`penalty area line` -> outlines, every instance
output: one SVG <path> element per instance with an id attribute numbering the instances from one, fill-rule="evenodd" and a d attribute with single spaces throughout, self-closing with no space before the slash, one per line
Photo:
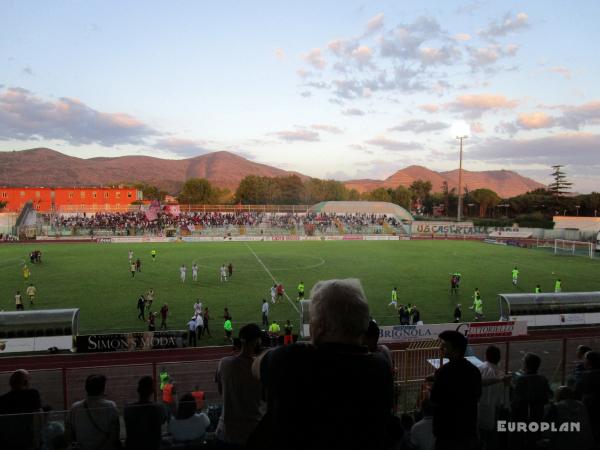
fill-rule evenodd
<path id="1" fill-rule="evenodd" d="M 278 285 L 277 281 L 273 275 L 268 268 L 259 257 L 247 243 L 246 242 L 246 246 L 254 256 L 256 259 L 264 269 L 276 285 L 277 283 Z M 284 295 L 293 308 L 299 313 L 300 313 L 300 311 L 296 305 L 293 302 L 285 291 L 284 290 Z"/>

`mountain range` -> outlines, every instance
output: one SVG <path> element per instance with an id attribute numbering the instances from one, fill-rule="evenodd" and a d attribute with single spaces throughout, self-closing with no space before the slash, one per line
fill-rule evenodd
<path id="1" fill-rule="evenodd" d="M 256 175 L 270 177 L 292 175 L 297 175 L 304 180 L 311 178 L 305 175 L 254 162 L 233 153 L 224 151 L 210 153 L 188 159 L 174 160 L 143 156 L 101 157 L 85 159 L 69 156 L 47 148 L 37 148 L 23 151 L 0 152 L 0 186 L 97 186 L 122 183 L 143 182 L 155 185 L 171 193 L 177 193 L 185 181 L 190 178 L 206 178 L 214 185 L 235 191 L 240 181 L 247 175 Z M 409 166 L 396 172 L 384 180 L 374 180 L 368 179 L 343 181 L 347 188 L 363 192 L 382 187 L 408 186 L 417 179 L 431 181 L 434 193 L 441 191 L 445 180 L 451 189 L 458 186 L 458 170 L 446 172 L 437 172 L 421 166 Z M 474 172 L 463 170 L 463 185 L 469 189 L 488 188 L 495 191 L 502 197 L 510 197 L 545 186 L 531 179 L 507 170 Z"/>

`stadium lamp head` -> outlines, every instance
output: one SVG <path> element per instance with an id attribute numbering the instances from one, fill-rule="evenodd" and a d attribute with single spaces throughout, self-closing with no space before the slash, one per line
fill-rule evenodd
<path id="1" fill-rule="evenodd" d="M 452 125 L 451 130 L 452 134 L 458 139 L 459 138 L 467 138 L 470 130 L 469 129 L 469 125 L 464 121 L 457 121 Z"/>

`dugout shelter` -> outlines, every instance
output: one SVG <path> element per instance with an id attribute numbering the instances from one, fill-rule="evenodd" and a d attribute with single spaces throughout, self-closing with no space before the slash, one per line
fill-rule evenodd
<path id="1" fill-rule="evenodd" d="M 524 320 L 528 322 L 528 327 L 584 326 L 600 324 L 600 291 L 590 292 L 550 293 L 530 294 L 498 294 L 500 320 Z"/>
<path id="2" fill-rule="evenodd" d="M 52 349 L 74 351 L 74 338 L 79 332 L 79 309 L 50 309 L 46 310 L 0 312 L 0 354 L 7 353 L 46 351 Z"/>

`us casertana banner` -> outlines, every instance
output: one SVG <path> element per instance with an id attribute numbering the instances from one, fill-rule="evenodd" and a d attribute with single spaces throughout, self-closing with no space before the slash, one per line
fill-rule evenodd
<path id="1" fill-rule="evenodd" d="M 149 331 L 145 332 L 120 333 L 77 336 L 76 343 L 76 351 L 84 353 L 95 352 L 143 351 L 172 348 L 180 348 L 184 347 L 184 331 Z"/>
<path id="2" fill-rule="evenodd" d="M 458 331 L 462 333 L 467 337 L 471 339 L 478 338 L 502 338 L 527 335 L 527 321 L 500 321 L 496 322 L 449 323 L 444 324 L 384 326 L 380 327 L 380 334 L 379 343 L 409 342 L 414 341 L 436 340 L 442 331 L 453 330 Z"/>

